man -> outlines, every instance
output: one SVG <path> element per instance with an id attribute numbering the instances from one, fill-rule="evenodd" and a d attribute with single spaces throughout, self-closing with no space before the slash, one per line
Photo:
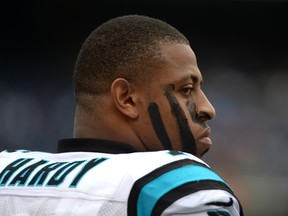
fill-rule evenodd
<path id="1" fill-rule="evenodd" d="M 75 115 L 74 138 L 60 140 L 57 154 L 40 152 L 18 151 L 11 153 L 5 151 L 1 153 L 0 166 L 0 208 L 3 215 L 127 215 L 131 216 L 162 215 L 191 215 L 196 216 L 211 215 L 243 215 L 241 206 L 232 190 L 222 178 L 200 159 L 209 149 L 212 143 L 209 137 L 211 130 L 206 122 L 215 116 L 215 110 L 201 90 L 203 79 L 197 65 L 196 58 L 185 36 L 173 27 L 163 21 L 140 15 L 128 15 L 112 19 L 98 27 L 86 40 L 81 49 L 76 63 L 74 75 L 75 93 L 77 104 Z"/>

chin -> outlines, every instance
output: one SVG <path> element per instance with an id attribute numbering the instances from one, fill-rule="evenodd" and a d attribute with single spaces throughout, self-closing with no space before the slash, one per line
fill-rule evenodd
<path id="1" fill-rule="evenodd" d="M 197 156 L 200 158 L 202 158 L 210 149 L 211 148 L 207 148 L 207 149 L 201 152 L 200 152 L 199 156 L 200 155 L 199 157 L 197 153 Z"/>

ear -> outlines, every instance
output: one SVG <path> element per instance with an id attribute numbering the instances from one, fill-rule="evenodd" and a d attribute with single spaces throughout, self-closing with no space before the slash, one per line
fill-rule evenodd
<path id="1" fill-rule="evenodd" d="M 111 86 L 111 94 L 114 104 L 119 111 L 125 115 L 131 118 L 137 118 L 139 114 L 135 104 L 135 96 L 134 98 L 135 90 L 132 84 L 130 84 L 126 79 L 120 78 L 116 78 L 113 82 Z"/>

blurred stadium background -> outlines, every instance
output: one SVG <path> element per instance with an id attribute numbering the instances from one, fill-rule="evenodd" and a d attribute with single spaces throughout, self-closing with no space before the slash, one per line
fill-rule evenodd
<path id="1" fill-rule="evenodd" d="M 217 116 L 210 124 L 212 128 L 213 148 L 203 159 L 221 174 L 233 187 L 243 204 L 246 214 L 250 216 L 286 216 L 288 211 L 287 201 L 288 195 L 288 142 L 288 33 L 287 25 L 288 17 L 288 1 L 209 1 L 167 0 L 149 1 L 145 0 L 131 1 L 40 1 L 10 1 L 2 2 L 0 10 L 1 25 L 0 72 L 0 149 L 28 149 L 55 152 L 58 139 L 72 136 L 74 105 L 72 78 L 73 66 L 81 44 L 91 31 L 104 21 L 115 16 L 132 13 L 139 13 L 163 19 L 178 28 L 189 38 L 198 58 L 198 62 L 204 78 L 204 89 L 217 111 Z"/>

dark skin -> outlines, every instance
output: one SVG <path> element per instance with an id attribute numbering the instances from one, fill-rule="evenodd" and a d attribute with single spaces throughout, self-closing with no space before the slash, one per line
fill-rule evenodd
<path id="1" fill-rule="evenodd" d="M 141 80 L 130 84 L 126 79 L 120 78 L 115 79 L 111 86 L 110 91 L 98 98 L 96 103 L 93 98 L 89 98 L 91 106 L 90 112 L 78 105 L 76 109 L 74 131 L 74 137 L 80 137 L 105 139 L 127 143 L 131 145 L 140 151 L 150 151 L 155 150 L 170 149 L 190 152 L 200 158 L 211 146 L 212 142 L 209 136 L 211 130 L 206 122 L 215 116 L 215 110 L 201 89 L 201 85 L 203 81 L 202 76 L 197 64 L 195 55 L 190 46 L 183 44 L 162 45 L 161 54 L 161 64 L 153 68 L 151 80 L 147 82 Z M 157 118 L 157 121 L 152 119 Z"/>

